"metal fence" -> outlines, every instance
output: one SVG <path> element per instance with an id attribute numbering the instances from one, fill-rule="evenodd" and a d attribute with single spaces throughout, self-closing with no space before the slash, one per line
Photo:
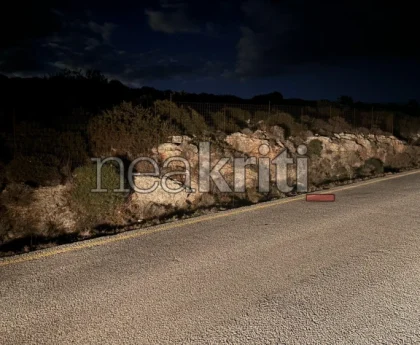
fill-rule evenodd
<path id="1" fill-rule="evenodd" d="M 340 108 L 332 106 L 315 107 L 295 105 L 276 105 L 268 104 L 264 105 L 246 104 L 197 103 L 185 102 L 174 102 L 177 108 L 192 112 L 193 111 L 202 116 L 208 124 L 220 129 L 228 130 L 230 124 L 235 123 L 240 126 L 243 126 L 263 120 L 269 124 L 285 124 L 292 119 L 295 124 L 299 124 L 304 127 L 337 131 L 342 131 L 360 129 L 366 129 L 371 131 L 380 130 L 387 133 L 394 134 L 394 113 L 388 111 L 376 110 L 372 108 L 371 110 L 364 110 L 353 108 Z M 285 115 L 289 114 L 291 118 Z"/>
<path id="2" fill-rule="evenodd" d="M 169 102 L 162 108 L 157 108 L 156 104 L 150 107 L 156 116 L 172 119 L 175 123 L 174 132 L 187 135 L 205 130 L 213 131 L 218 130 L 228 133 L 236 132 L 246 128 L 254 128 L 261 120 L 269 126 L 279 125 L 288 130 L 286 135 L 298 135 L 300 131 L 309 130 L 322 135 L 343 132 L 353 132 L 378 133 L 378 130 L 391 134 L 398 133 L 403 125 L 408 128 L 420 127 L 420 121 L 415 122 L 412 118 L 403 120 L 400 116 L 396 117 L 393 112 L 371 109 L 370 111 L 330 106 L 315 107 L 295 105 L 273 105 L 269 103 L 264 105 L 243 104 L 202 103 L 180 102 Z M 38 126 L 15 120 L 14 115 L 8 130 L 0 130 L 0 141 L 15 155 L 20 152 L 48 152 L 55 149 L 60 150 L 57 146 L 51 147 L 51 142 L 65 131 L 70 134 L 62 136 L 64 141 L 75 140 L 75 138 L 87 147 L 88 143 L 86 128 L 87 121 L 79 121 L 75 119 L 63 121 L 56 119 L 60 126 L 59 130 L 42 126 Z M 158 137 L 156 144 L 167 139 Z"/>

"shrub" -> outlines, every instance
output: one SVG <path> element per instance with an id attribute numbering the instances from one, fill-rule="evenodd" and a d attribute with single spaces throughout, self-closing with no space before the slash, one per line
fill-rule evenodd
<path id="1" fill-rule="evenodd" d="M 332 127 L 333 132 L 352 132 L 353 130 L 353 126 L 346 122 L 346 121 L 343 117 L 339 116 L 336 116 L 329 119 L 328 122 Z"/>
<path id="2" fill-rule="evenodd" d="M 365 161 L 364 165 L 358 168 L 357 170 L 357 174 L 361 176 L 365 177 L 377 174 L 380 174 L 384 172 L 384 166 L 383 162 L 379 159 L 375 158 L 370 158 Z"/>
<path id="3" fill-rule="evenodd" d="M 298 136 L 302 135 L 302 132 L 307 131 L 308 127 L 305 122 L 300 123 L 296 122 L 293 116 L 287 113 L 281 112 L 277 112 L 272 114 L 260 111 L 255 113 L 255 119 L 262 120 L 269 126 L 278 126 L 282 127 L 285 131 L 285 138 L 292 136 Z"/>
<path id="4" fill-rule="evenodd" d="M 229 134 L 241 131 L 241 128 L 237 123 L 234 118 L 225 116 L 225 112 L 221 111 L 212 113 L 210 114 L 213 125 L 216 130 L 219 130 Z"/>
<path id="5" fill-rule="evenodd" d="M 367 135 L 371 134 L 370 133 L 370 130 L 365 127 L 360 127 L 355 129 L 356 134 Z"/>
<path id="6" fill-rule="evenodd" d="M 252 118 L 252 122 L 254 123 L 258 123 L 260 121 L 264 121 L 266 124 L 271 115 L 270 113 L 263 111 L 257 111 L 253 114 Z"/>
<path id="7" fill-rule="evenodd" d="M 331 135 L 334 131 L 333 126 L 328 122 L 321 119 L 315 119 L 311 122 L 310 126 L 311 130 L 322 135 Z"/>
<path id="8" fill-rule="evenodd" d="M 335 173 L 334 180 L 337 181 L 341 181 L 346 180 L 352 177 L 351 168 L 347 169 L 345 165 L 341 164 L 338 164 L 335 168 Z"/>
<path id="9" fill-rule="evenodd" d="M 308 151 L 307 151 L 310 156 L 320 157 L 323 148 L 323 144 L 320 140 L 316 139 L 314 139 L 310 141 L 307 148 L 308 148 Z"/>
<path id="10" fill-rule="evenodd" d="M 312 160 L 309 167 L 308 172 L 308 183 L 312 186 L 319 186 L 326 182 L 331 181 L 331 161 L 325 158 L 322 158 L 318 160 Z"/>
<path id="11" fill-rule="evenodd" d="M 241 131 L 241 129 L 248 128 L 252 117 L 250 112 L 239 108 L 227 107 L 219 111 L 210 113 L 210 117 L 213 127 L 217 130 L 223 131 L 228 134 Z"/>
<path id="12" fill-rule="evenodd" d="M 25 239 L 31 239 L 37 232 L 37 230 L 34 224 L 35 224 L 37 220 L 30 217 L 31 216 L 22 218 L 20 214 L 16 209 L 12 208 L 10 209 L 0 205 L 0 245 L 3 245 L 14 240 Z M 0 253 L 2 248 L 0 246 Z"/>
<path id="13" fill-rule="evenodd" d="M 175 103 L 165 100 L 159 100 L 154 103 L 154 111 L 155 115 L 164 121 L 166 121 L 172 126 L 172 130 L 176 132 L 180 131 L 184 134 L 192 136 L 193 135 L 201 134 L 208 129 L 208 127 L 204 117 L 192 108 L 188 107 L 186 108 L 182 107 L 178 107 Z"/>
<path id="14" fill-rule="evenodd" d="M 394 131 L 396 135 L 404 139 L 409 139 L 414 136 L 416 136 L 419 132 L 420 134 L 420 118 L 417 118 L 403 114 L 399 114 L 395 116 L 395 126 Z"/>
<path id="15" fill-rule="evenodd" d="M 33 156 L 18 156 L 11 161 L 6 168 L 6 176 L 9 181 L 19 183 L 24 183 L 36 186 L 51 186 L 60 184 L 62 178 L 59 169 L 60 163 L 56 156 L 43 154 L 45 155 Z"/>
<path id="16" fill-rule="evenodd" d="M 96 165 L 88 165 L 75 169 L 73 176 L 74 176 L 72 188 L 70 194 L 72 207 L 81 217 L 81 226 L 85 228 L 91 227 L 103 223 L 109 223 L 114 224 L 119 210 L 123 205 L 127 195 L 126 193 L 114 192 L 120 185 L 120 176 L 117 168 L 113 164 L 109 163 L 103 166 L 101 178 L 102 188 L 107 189 L 107 192 L 92 192 L 97 186 Z"/>
<path id="17" fill-rule="evenodd" d="M 170 131 L 169 121 L 164 121 L 159 117 L 154 115 L 150 109 L 146 109 L 140 106 L 135 106 L 131 103 L 124 102 L 119 105 L 91 119 L 88 125 L 88 133 L 91 151 L 94 156 L 121 156 L 131 158 L 136 158 L 143 154 L 148 154 L 151 148 L 157 145 L 163 140 L 167 138 L 171 132 Z"/>
<path id="18" fill-rule="evenodd" d="M 237 125 L 242 129 L 243 128 L 247 128 L 249 123 L 251 120 L 251 114 L 249 111 L 238 108 L 228 107 L 225 110 L 227 120 L 230 119 Z"/>
<path id="19" fill-rule="evenodd" d="M 413 149 L 407 149 L 407 152 L 397 153 L 387 156 L 386 161 L 384 165 L 384 171 L 399 171 L 406 168 L 414 167 L 418 166 L 418 157 L 417 152 Z"/>
<path id="20" fill-rule="evenodd" d="M 16 210 L 17 208 L 28 207 L 33 201 L 33 189 L 26 185 L 17 183 L 10 183 L 4 191 L 0 195 L 0 244 L 5 243 L 11 239 L 30 236 L 34 231 L 33 227 L 36 222 L 36 219 L 29 220 L 27 217 L 23 218 L 21 216 Z"/>
<path id="21" fill-rule="evenodd" d="M 10 183 L 4 191 L 0 195 L 0 204 L 7 206 L 26 206 L 30 205 L 33 200 L 33 188 L 21 183 Z"/>

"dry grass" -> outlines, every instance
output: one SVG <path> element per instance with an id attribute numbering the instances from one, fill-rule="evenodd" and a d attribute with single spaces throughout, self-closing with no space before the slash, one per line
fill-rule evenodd
<path id="1" fill-rule="evenodd" d="M 102 167 L 102 188 L 107 190 L 107 192 L 92 192 L 97 186 L 96 165 L 88 165 L 78 168 L 74 172 L 74 178 L 72 187 L 69 195 L 72 210 L 78 215 L 78 228 L 83 229 L 93 228 L 98 225 L 103 224 L 115 225 L 124 221 L 121 217 L 121 213 L 128 193 L 116 192 L 114 190 L 120 188 L 120 176 L 117 168 L 109 162 Z"/>
<path id="2" fill-rule="evenodd" d="M 40 239 L 46 239 L 53 240 L 65 234 L 68 234 L 76 231 L 75 225 L 76 223 L 74 214 L 70 209 L 67 194 L 67 186 L 32 188 L 23 184 L 12 183 L 1 193 L 0 202 L 0 244 L 4 245 L 12 242 L 21 241 L 33 243 Z"/>

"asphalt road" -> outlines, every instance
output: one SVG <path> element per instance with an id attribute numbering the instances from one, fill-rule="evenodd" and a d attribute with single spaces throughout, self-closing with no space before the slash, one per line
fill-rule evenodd
<path id="1" fill-rule="evenodd" d="M 0 345 L 33 344 L 291 344 L 420 344 L 420 173 L 397 177 L 373 180 L 346 190 L 336 190 L 336 201 L 332 203 L 308 203 L 299 198 L 236 210 L 160 228 L 152 228 L 147 235 L 143 232 L 85 242 L 82 247 L 66 246 L 0 261 Z"/>

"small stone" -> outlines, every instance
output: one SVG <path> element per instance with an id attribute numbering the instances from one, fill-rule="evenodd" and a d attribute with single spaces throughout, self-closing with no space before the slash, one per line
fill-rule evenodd
<path id="1" fill-rule="evenodd" d="M 183 137 L 181 136 L 172 136 L 172 143 L 175 144 L 181 144 L 183 141 Z"/>

